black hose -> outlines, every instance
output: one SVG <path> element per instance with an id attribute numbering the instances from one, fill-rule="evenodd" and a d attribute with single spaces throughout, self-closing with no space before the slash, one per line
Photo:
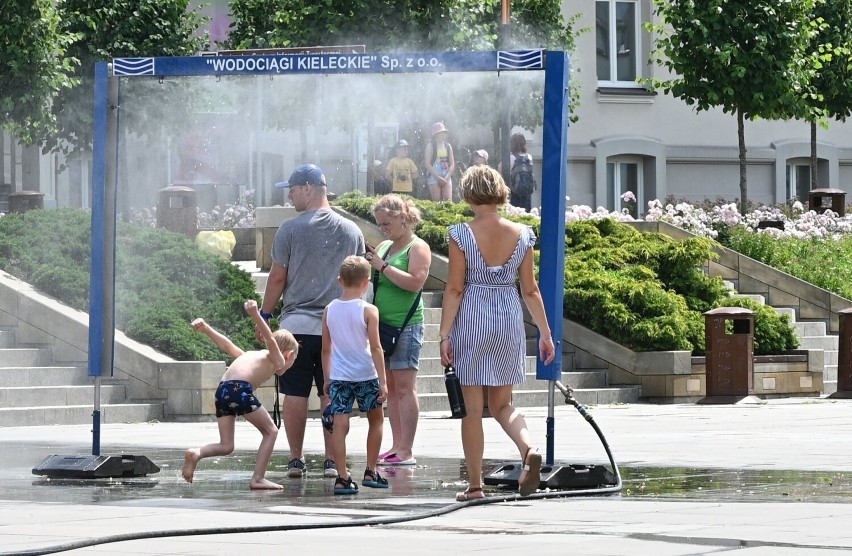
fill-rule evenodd
<path id="1" fill-rule="evenodd" d="M 566 396 L 566 403 L 572 404 L 596 432 L 604 447 L 616 478 L 616 484 L 601 488 L 543 491 L 522 498 L 519 494 L 494 495 L 483 498 L 453 503 L 433 510 L 390 517 L 386 516 L 345 521 L 258 526 L 226 527 L 153 531 L 119 534 L 81 540 L 47 547 L 0 553 L 0 556 L 38 556 L 100 545 L 137 540 L 220 534 L 234 534 L 368 526 L 396 524 L 444 515 L 467 507 L 504 502 L 613 494 L 622 491 L 622 479 L 607 442 L 602 432 L 584 406 L 575 400 L 569 392 Z"/>

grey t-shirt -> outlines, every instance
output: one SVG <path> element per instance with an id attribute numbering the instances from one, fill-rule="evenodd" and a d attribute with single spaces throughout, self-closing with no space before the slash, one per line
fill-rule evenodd
<path id="1" fill-rule="evenodd" d="M 327 304 L 341 295 L 342 290 L 337 281 L 341 263 L 347 256 L 364 253 L 365 247 L 363 235 L 355 223 L 327 208 L 313 211 L 306 211 L 295 218 L 282 223 L 275 235 L 272 251 L 272 258 L 275 263 L 287 268 L 287 281 L 284 292 L 280 326 L 295 334 L 322 335 L 322 313 Z"/>

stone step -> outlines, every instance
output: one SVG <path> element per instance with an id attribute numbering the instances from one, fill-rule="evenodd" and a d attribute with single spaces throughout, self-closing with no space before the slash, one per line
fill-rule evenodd
<path id="1" fill-rule="evenodd" d="M 774 307 L 774 310 L 779 314 L 788 316 L 789 321 L 792 325 L 797 322 L 796 317 L 796 312 L 794 308 L 788 307 Z"/>
<path id="2" fill-rule="evenodd" d="M 634 403 L 638 401 L 641 393 L 641 386 L 624 386 L 595 389 L 573 389 L 573 396 L 580 403 L 586 405 L 614 404 L 619 403 Z M 548 402 L 548 389 L 537 389 L 535 390 L 517 390 L 513 391 L 512 403 L 517 407 L 546 407 Z M 446 391 L 439 393 L 424 394 L 419 396 L 420 411 L 446 411 L 449 416 L 449 403 L 447 398 Z M 564 398 L 558 390 L 556 396 L 556 402 L 559 406 L 564 402 Z"/>
<path id="3" fill-rule="evenodd" d="M 826 382 L 832 382 L 836 383 L 838 378 L 838 367 L 837 362 L 833 364 L 825 364 L 824 368 L 823 381 Z"/>
<path id="4" fill-rule="evenodd" d="M 94 386 L 79 385 L 77 386 L 30 386 L 0 387 L 0 407 L 11 408 L 46 406 L 68 406 L 94 404 Z M 101 385 L 100 394 L 100 402 L 106 404 L 121 403 L 126 401 L 126 387 L 121 384 Z"/>
<path id="5" fill-rule="evenodd" d="M 52 355 L 50 349 L 44 348 L 11 348 L 6 348 L 0 349 L 0 367 L 18 367 L 41 366 L 52 363 Z"/>
<path id="6" fill-rule="evenodd" d="M 794 330 L 799 337 L 816 337 L 818 336 L 823 337 L 828 335 L 826 332 L 826 323 L 822 321 L 813 321 L 809 322 L 795 322 L 791 324 Z"/>
<path id="7" fill-rule="evenodd" d="M 766 304 L 765 303 L 765 296 L 761 294 L 745 294 L 738 293 L 734 294 L 734 298 L 735 297 L 753 300 L 754 301 L 762 305 Z"/>
<path id="8" fill-rule="evenodd" d="M 839 338 L 836 336 L 805 336 L 800 338 L 800 349 L 821 349 L 825 351 L 837 351 L 839 348 Z"/>
<path id="9" fill-rule="evenodd" d="M 27 426 L 40 426 L 61 424 L 65 425 L 74 424 L 92 424 L 93 404 L 88 405 L 0 408 L 0 427 Z M 164 409 L 163 404 L 155 403 L 140 403 L 138 404 L 111 404 L 101 406 L 101 422 L 105 424 L 126 423 L 137 423 L 164 419 Z"/>
<path id="10" fill-rule="evenodd" d="M 79 367 L 53 367 L 41 366 L 19 367 L 0 367 L 0 384 L 35 387 L 46 386 L 55 387 L 59 385 L 82 385 L 89 384 L 92 380 L 88 375 L 87 369 Z"/>
<path id="11" fill-rule="evenodd" d="M 13 330 L 0 329 L 0 349 L 11 348 L 15 346 L 15 331 Z"/>
<path id="12" fill-rule="evenodd" d="M 563 373 L 560 382 L 573 388 L 594 389 L 608 387 L 606 373 L 602 371 L 594 371 L 590 372 L 580 371 Z M 424 395 L 436 393 L 446 393 L 443 368 L 429 373 L 424 373 L 422 367 L 417 377 L 417 389 L 418 395 Z M 546 388 L 547 381 L 537 380 L 534 370 L 526 373 L 524 383 L 515 386 L 515 391 L 536 390 Z"/>

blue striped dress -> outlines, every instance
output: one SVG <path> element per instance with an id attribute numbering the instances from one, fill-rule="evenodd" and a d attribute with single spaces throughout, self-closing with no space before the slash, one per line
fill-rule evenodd
<path id="1" fill-rule="evenodd" d="M 480 253 L 471 229 L 466 223 L 450 226 L 448 235 L 464 253 L 467 265 L 464 291 L 457 316 L 450 334 L 456 371 L 462 385 L 480 385 L 495 386 L 516 385 L 524 382 L 525 368 L 526 342 L 521 301 L 516 285 L 519 266 L 527 252 L 535 243 L 535 235 L 528 226 L 522 229 L 515 251 L 504 265 L 499 267 L 488 267 Z"/>

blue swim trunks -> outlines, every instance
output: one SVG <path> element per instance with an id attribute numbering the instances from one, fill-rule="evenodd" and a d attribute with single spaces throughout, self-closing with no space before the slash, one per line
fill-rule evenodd
<path id="1" fill-rule="evenodd" d="M 230 381 L 221 381 L 215 393 L 215 399 L 216 417 L 244 415 L 260 409 L 262 405 L 253 393 L 253 387 L 249 382 L 236 380 Z"/>
<path id="2" fill-rule="evenodd" d="M 329 386 L 331 414 L 335 415 L 348 414 L 352 413 L 353 403 L 357 401 L 360 412 L 365 413 L 382 406 L 378 400 L 379 388 L 378 378 L 370 380 L 353 382 L 351 381 L 331 380 Z"/>

